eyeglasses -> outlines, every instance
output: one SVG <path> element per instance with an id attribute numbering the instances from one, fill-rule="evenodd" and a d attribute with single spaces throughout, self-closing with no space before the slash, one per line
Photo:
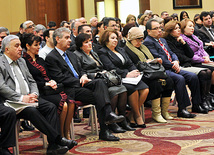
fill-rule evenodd
<path id="1" fill-rule="evenodd" d="M 29 26 L 25 29 L 27 29 L 35 27 L 35 24 L 33 24 Z"/>
<path id="2" fill-rule="evenodd" d="M 162 28 L 160 27 L 156 27 L 152 29 L 150 30 L 157 30 Z"/>
<path id="3" fill-rule="evenodd" d="M 3 39 L 7 36 L 1 36 L 0 38 Z"/>

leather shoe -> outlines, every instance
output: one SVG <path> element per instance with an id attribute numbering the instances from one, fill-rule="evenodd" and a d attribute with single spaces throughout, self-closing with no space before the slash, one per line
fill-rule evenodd
<path id="1" fill-rule="evenodd" d="M 177 115 L 178 117 L 189 118 L 193 118 L 197 116 L 194 114 L 189 113 L 186 109 L 181 109 L 183 110 L 178 110 Z"/>
<path id="2" fill-rule="evenodd" d="M 207 109 L 203 109 L 200 105 L 193 105 L 192 108 L 192 112 L 199 113 L 207 114 L 208 112 L 208 110 Z"/>
<path id="3" fill-rule="evenodd" d="M 214 107 L 211 105 L 210 100 L 211 97 L 209 96 L 206 97 L 206 102 L 209 108 L 208 110 L 211 111 L 214 109 Z"/>
<path id="4" fill-rule="evenodd" d="M 136 123 L 130 123 L 130 126 L 133 128 L 146 128 L 146 125 L 145 124 L 139 125 Z"/>
<path id="5" fill-rule="evenodd" d="M 99 134 L 99 139 L 107 141 L 119 141 L 120 139 L 121 138 L 114 136 L 108 129 L 106 130 L 101 130 Z"/>
<path id="6" fill-rule="evenodd" d="M 105 124 L 109 124 L 116 123 L 123 121 L 125 118 L 125 117 L 121 115 L 117 116 L 114 112 L 112 112 L 106 117 L 105 122 Z"/>
<path id="7" fill-rule="evenodd" d="M 21 125 L 24 130 L 26 131 L 30 131 L 34 130 L 34 127 L 30 125 L 29 124 L 27 120 L 23 120 L 25 121 L 22 121 Z"/>
<path id="8" fill-rule="evenodd" d="M 7 149 L 9 148 L 0 148 L 0 155 L 14 155 Z"/>
<path id="9" fill-rule="evenodd" d="M 73 140 L 69 140 L 63 137 L 60 142 L 59 145 L 62 146 L 67 146 L 69 150 L 71 149 L 78 144 L 77 142 Z"/>
<path id="10" fill-rule="evenodd" d="M 208 95 L 210 98 L 210 102 L 213 107 L 214 105 L 214 94 L 210 93 Z"/>
<path id="11" fill-rule="evenodd" d="M 207 109 L 209 112 L 209 106 L 208 106 L 206 97 L 203 97 L 202 99 L 201 106 L 203 109 Z"/>
<path id="12" fill-rule="evenodd" d="M 114 133 L 123 133 L 127 131 L 123 129 L 117 124 L 115 123 L 111 124 L 108 125 L 108 129 L 112 131 Z"/>
<path id="13" fill-rule="evenodd" d="M 49 155 L 53 155 L 64 154 L 69 150 L 67 146 L 60 146 L 56 144 L 49 144 L 49 146 L 48 146 L 46 154 Z"/>
<path id="14" fill-rule="evenodd" d="M 128 125 L 126 118 L 124 121 L 118 123 L 118 125 L 127 131 L 132 131 L 137 130 Z"/>

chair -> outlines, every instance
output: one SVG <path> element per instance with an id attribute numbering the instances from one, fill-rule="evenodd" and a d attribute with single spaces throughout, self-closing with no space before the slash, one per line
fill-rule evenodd
<path id="1" fill-rule="evenodd" d="M 19 147 L 18 140 L 19 136 L 20 126 L 21 124 L 20 123 L 22 119 L 17 119 L 15 127 L 15 139 L 16 145 L 17 146 L 13 147 L 13 154 L 15 155 L 19 155 Z M 47 136 L 42 133 L 40 134 L 42 134 L 43 142 L 43 148 L 47 148 Z"/>
<path id="2" fill-rule="evenodd" d="M 91 104 L 83 106 L 79 106 L 79 107 L 81 110 L 85 108 L 90 108 L 90 112 L 88 126 L 92 126 L 91 127 L 92 134 L 98 135 L 98 129 L 97 118 L 97 114 L 95 106 Z M 75 139 L 74 132 L 74 123 L 72 118 L 72 121 L 70 125 L 70 136 L 73 141 Z"/>

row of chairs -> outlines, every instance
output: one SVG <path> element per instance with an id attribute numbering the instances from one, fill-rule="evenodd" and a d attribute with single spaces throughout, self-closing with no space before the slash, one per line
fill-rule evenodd
<path id="1" fill-rule="evenodd" d="M 92 134 L 98 135 L 98 131 L 97 114 L 96 109 L 94 105 L 90 104 L 89 105 L 81 106 L 78 107 L 81 109 L 81 110 L 85 108 L 90 108 L 90 113 L 89 117 L 88 126 L 91 126 L 91 130 Z M 18 142 L 20 127 L 20 121 L 21 123 L 22 119 L 17 119 L 15 129 L 16 144 L 17 145 L 13 147 L 13 151 L 14 155 L 19 155 L 19 146 Z M 70 125 L 70 136 L 73 141 L 75 139 L 74 130 L 74 124 L 73 119 Z M 41 136 L 43 140 L 43 148 L 47 148 L 48 144 L 47 140 L 47 136 L 45 134 L 41 133 Z"/>

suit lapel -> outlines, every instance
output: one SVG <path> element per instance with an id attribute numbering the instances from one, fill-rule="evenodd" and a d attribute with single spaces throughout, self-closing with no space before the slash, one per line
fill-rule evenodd
<path id="1" fill-rule="evenodd" d="M 5 56 L 6 55 L 1 56 L 3 57 L 3 61 L 2 62 L 5 66 L 6 70 L 9 74 L 9 75 L 13 80 L 15 82 L 14 76 L 12 72 L 11 68 Z"/>
<path id="2" fill-rule="evenodd" d="M 210 34 L 207 29 L 203 26 L 202 28 L 204 32 L 209 38 L 211 40 L 213 40 L 212 36 Z"/>

